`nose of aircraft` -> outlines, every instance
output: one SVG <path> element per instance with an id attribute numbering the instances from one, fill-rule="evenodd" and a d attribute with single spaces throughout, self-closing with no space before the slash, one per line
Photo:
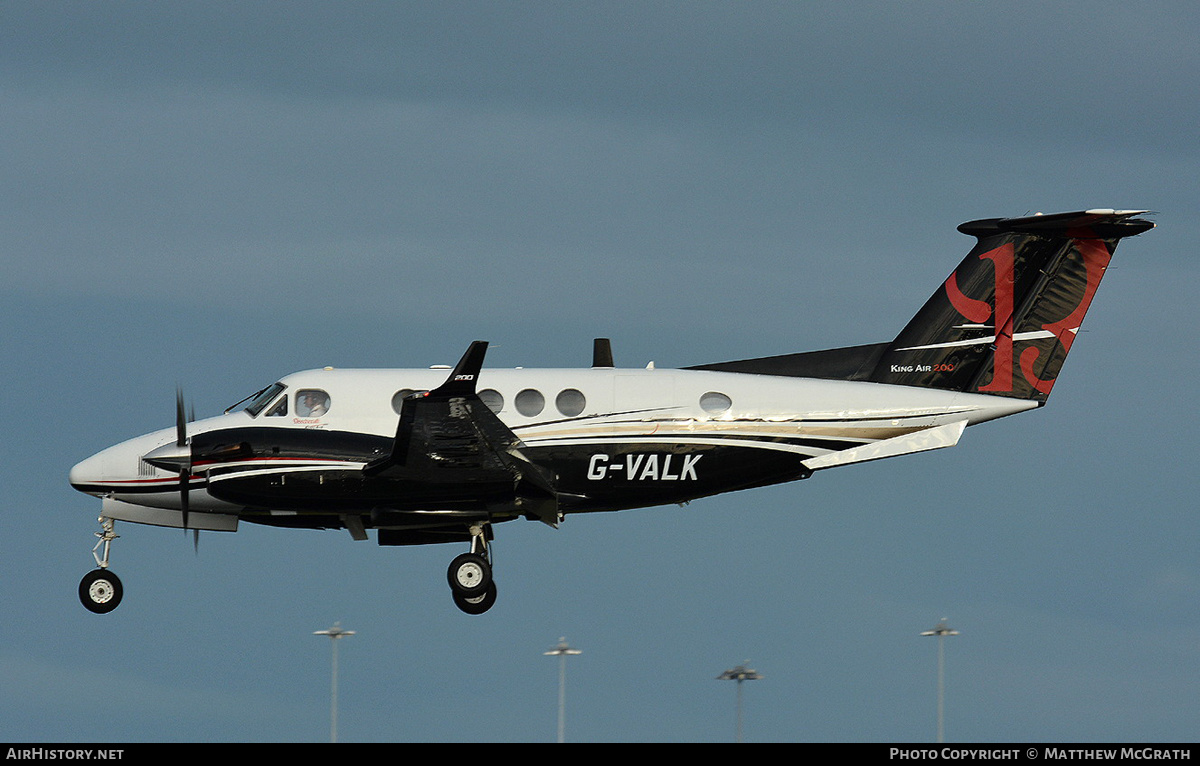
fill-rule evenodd
<path id="1" fill-rule="evenodd" d="M 97 454 L 83 460 L 73 466 L 69 472 L 69 481 L 72 487 L 81 492 L 92 493 L 98 491 L 98 485 L 105 475 L 104 467 L 105 461 L 103 452 Z"/>
<path id="2" fill-rule="evenodd" d="M 119 486 L 145 478 L 142 471 L 142 456 L 162 446 L 169 440 L 174 438 L 174 429 L 165 429 L 111 446 L 77 463 L 70 469 L 68 478 L 71 485 L 80 492 L 96 495 L 102 495 L 112 491 Z"/>

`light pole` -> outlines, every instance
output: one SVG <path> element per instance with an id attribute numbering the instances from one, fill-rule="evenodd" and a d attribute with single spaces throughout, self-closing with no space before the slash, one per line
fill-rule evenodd
<path id="1" fill-rule="evenodd" d="M 340 626 L 340 622 L 335 622 L 334 626 L 326 630 L 315 631 L 313 635 L 325 635 L 331 639 L 332 649 L 331 713 L 330 743 L 337 742 L 337 699 L 338 677 L 337 649 L 338 639 L 355 635 L 355 631 L 343 630 Z"/>
<path id="2" fill-rule="evenodd" d="M 570 655 L 580 655 L 582 651 L 569 646 L 564 638 L 560 637 L 559 643 L 551 650 L 544 652 L 544 656 L 556 656 L 560 657 L 559 682 L 558 723 L 557 741 L 561 743 L 565 742 L 565 691 L 566 657 Z"/>
<path id="3" fill-rule="evenodd" d="M 938 640 L 937 712 L 937 742 L 942 743 L 944 739 L 944 637 L 960 635 L 958 631 L 949 628 L 945 618 L 940 621 L 933 629 L 921 632 L 920 636 L 936 636 Z"/>
<path id="4" fill-rule="evenodd" d="M 724 671 L 716 680 L 733 680 L 737 682 L 737 703 L 736 738 L 739 743 L 743 741 L 742 728 L 742 681 L 758 680 L 763 677 L 755 671 L 742 664 L 732 669 Z"/>

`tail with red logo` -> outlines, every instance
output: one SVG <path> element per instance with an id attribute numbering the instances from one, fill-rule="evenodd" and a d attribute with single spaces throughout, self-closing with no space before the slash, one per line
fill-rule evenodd
<path id="1" fill-rule="evenodd" d="M 706 369 L 876 382 L 992 394 L 1044 401 L 1048 397 L 1119 241 L 1154 227 L 1152 222 L 1136 217 L 1146 211 L 1087 210 L 1081 212 L 979 220 L 962 224 L 958 230 L 976 238 L 978 243 L 893 342 L 701 366 Z"/>
<path id="2" fill-rule="evenodd" d="M 1154 223 L 1134 217 L 1144 211 L 1089 210 L 1084 212 L 974 221 L 960 225 L 959 231 L 977 238 L 977 244 L 948 279 L 882 354 L 868 380 L 1042 400 L 1048 397 L 1120 239 L 1151 229 Z"/>

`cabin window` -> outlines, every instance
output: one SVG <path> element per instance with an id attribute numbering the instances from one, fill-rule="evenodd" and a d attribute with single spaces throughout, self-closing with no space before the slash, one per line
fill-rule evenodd
<path id="1" fill-rule="evenodd" d="M 534 389 L 525 389 L 518 393 L 515 399 L 515 405 L 519 413 L 527 417 L 532 417 L 540 414 L 544 408 L 545 400 L 542 393 Z"/>
<path id="2" fill-rule="evenodd" d="M 700 398 L 700 404 L 703 409 L 710 414 L 715 415 L 721 414 L 729 410 L 732 404 L 730 397 L 722 393 L 710 391 L 703 394 Z"/>
<path id="3" fill-rule="evenodd" d="M 556 399 L 556 407 L 561 414 L 568 417 L 575 417 L 582 413 L 586 405 L 586 400 L 583 394 L 579 391 L 575 389 L 565 389 L 559 393 Z"/>
<path id="4" fill-rule="evenodd" d="M 413 389 L 406 388 L 398 391 L 393 395 L 391 402 L 392 409 L 396 414 L 400 414 L 403 406 L 403 400 L 415 394 L 419 393 L 423 394 L 428 392 L 423 390 L 418 391 Z"/>
<path id="5" fill-rule="evenodd" d="M 296 392 L 296 413 L 298 417 L 319 418 L 327 414 L 330 404 L 329 395 L 324 391 L 316 389 L 304 389 Z"/>
<path id="6" fill-rule="evenodd" d="M 485 405 L 494 413 L 498 413 L 503 409 L 504 403 L 504 398 L 500 393 L 492 389 L 486 389 L 479 392 L 478 395 Z"/>

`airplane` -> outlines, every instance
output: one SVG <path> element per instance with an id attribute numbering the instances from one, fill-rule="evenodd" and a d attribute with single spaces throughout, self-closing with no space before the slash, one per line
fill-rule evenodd
<path id="1" fill-rule="evenodd" d="M 608 339 L 595 338 L 590 369 L 484 369 L 487 341 L 473 341 L 453 369 L 314 369 L 284 376 L 215 417 L 192 421 L 177 390 L 175 425 L 110 447 L 74 465 L 68 477 L 74 489 L 101 498 L 99 540 L 92 550 L 97 566 L 80 581 L 79 598 L 92 613 L 110 613 L 123 599 L 123 586 L 108 564 L 117 521 L 201 531 L 236 531 L 241 522 L 288 528 L 344 529 L 357 541 L 374 531 L 379 545 L 466 544 L 446 571 L 453 601 L 466 614 L 484 614 L 497 600 L 491 557 L 495 524 L 522 518 L 556 527 L 572 514 L 680 504 L 711 495 L 809 478 L 820 471 L 956 445 L 967 427 L 1045 405 L 1119 240 L 1154 228 L 1141 210 L 1095 210 L 968 221 L 957 230 L 977 240 L 964 259 L 892 341 L 669 369 L 616 367 Z"/>

